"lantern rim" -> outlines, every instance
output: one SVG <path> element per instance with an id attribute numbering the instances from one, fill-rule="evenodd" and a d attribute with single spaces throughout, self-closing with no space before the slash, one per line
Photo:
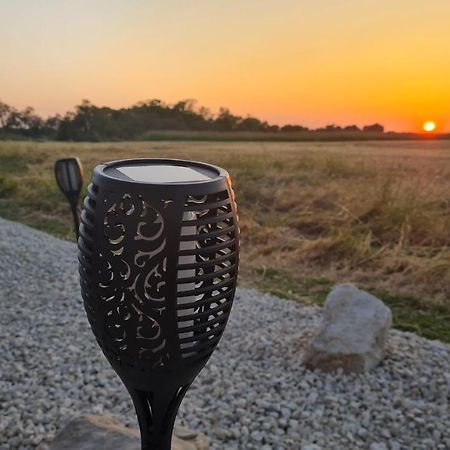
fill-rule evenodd
<path id="1" fill-rule="evenodd" d="M 94 175 L 105 177 L 113 182 L 128 183 L 146 186 L 189 186 L 194 185 L 198 186 L 216 182 L 221 179 L 225 179 L 229 178 L 228 172 L 224 169 L 218 166 L 212 164 L 189 160 L 166 158 L 132 158 L 130 159 L 116 160 L 107 162 L 97 165 L 94 169 Z M 119 167 L 146 165 L 161 165 L 178 166 L 201 169 L 205 170 L 216 176 L 207 179 L 199 180 L 167 181 L 156 181 L 158 182 L 136 180 L 124 174 L 121 176 L 114 176 L 111 169 L 116 169 Z"/>

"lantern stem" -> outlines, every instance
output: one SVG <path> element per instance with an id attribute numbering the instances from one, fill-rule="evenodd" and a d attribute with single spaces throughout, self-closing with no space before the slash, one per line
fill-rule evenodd
<path id="1" fill-rule="evenodd" d="M 79 220 L 79 216 L 77 202 L 71 202 L 73 201 L 70 202 L 71 210 L 72 214 L 74 223 L 74 229 L 76 236 L 77 241 L 79 237 L 79 224 L 80 226 Z"/>
<path id="2" fill-rule="evenodd" d="M 141 436 L 141 450 L 171 450 L 172 433 L 177 412 L 183 398 L 189 387 L 189 385 L 172 390 L 161 390 L 157 392 L 149 392 L 127 387 L 133 401 L 138 419 Z"/>

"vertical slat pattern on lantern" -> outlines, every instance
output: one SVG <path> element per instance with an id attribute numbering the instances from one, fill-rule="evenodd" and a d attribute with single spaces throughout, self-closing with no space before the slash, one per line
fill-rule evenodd
<path id="1" fill-rule="evenodd" d="M 190 343 L 189 347 L 181 350 L 182 357 L 191 360 L 201 359 L 207 357 L 212 353 L 224 330 L 228 317 L 233 299 L 237 267 L 236 234 L 232 205 L 233 200 L 227 190 L 203 196 L 188 195 L 183 209 L 191 214 L 190 220 L 183 221 L 183 226 L 196 227 L 196 233 L 191 235 L 181 235 L 179 257 L 195 256 L 195 262 L 190 264 L 180 264 L 179 269 L 195 269 L 195 275 L 190 277 L 177 279 L 177 283 L 183 286 L 189 282 L 195 284 L 191 290 L 179 290 L 177 307 L 179 329 L 183 331 L 180 335 L 180 344 Z M 183 244 L 189 242 L 194 244 L 189 250 L 183 250 Z M 196 298 L 191 302 L 182 301 L 187 297 Z M 188 331 L 192 332 L 191 336 L 185 336 Z M 185 314 L 187 309 L 191 314 Z"/>
<path id="2" fill-rule="evenodd" d="M 239 242 L 236 206 L 228 174 L 222 169 L 205 164 L 186 161 L 146 159 L 114 162 L 97 167 L 85 201 L 81 219 L 79 245 L 80 279 L 84 306 L 94 334 L 104 354 L 125 385 L 134 402 L 139 421 L 143 449 L 170 450 L 171 435 L 176 413 L 185 393 L 216 347 L 222 335 L 230 313 L 237 281 Z M 151 183 L 152 175 L 161 181 L 164 177 L 164 167 L 171 175 L 179 175 L 180 179 Z"/>
<path id="3" fill-rule="evenodd" d="M 93 300 L 94 268 L 93 258 L 94 250 L 94 235 L 95 211 L 97 200 L 98 187 L 92 183 L 88 186 L 87 195 L 84 201 L 84 205 L 81 215 L 81 219 L 78 242 L 78 250 L 79 269 L 81 290 L 84 307 L 90 323 L 93 324 L 95 320 L 95 316 L 93 313 Z"/>

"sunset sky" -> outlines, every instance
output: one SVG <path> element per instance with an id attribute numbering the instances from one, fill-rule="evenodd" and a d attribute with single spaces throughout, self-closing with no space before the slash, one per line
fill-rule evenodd
<path id="1" fill-rule="evenodd" d="M 85 97 L 95 104 L 115 107 L 128 106 L 141 100 L 159 98 L 169 102 L 192 97 L 215 112 L 221 106 L 229 107 L 234 114 L 251 114 L 276 124 L 297 123 L 313 127 L 334 123 L 339 125 L 381 122 L 389 129 L 401 131 L 418 131 L 425 120 L 435 120 L 439 131 L 450 131 L 450 0 L 190 0 L 0 0 L 0 100 L 20 108 L 31 105 L 43 116 L 70 110 Z"/>

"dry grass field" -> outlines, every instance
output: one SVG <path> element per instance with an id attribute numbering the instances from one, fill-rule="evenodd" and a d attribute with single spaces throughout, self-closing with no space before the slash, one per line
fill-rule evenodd
<path id="1" fill-rule="evenodd" d="M 53 163 L 58 157 L 77 155 L 84 163 L 87 184 L 93 166 L 99 162 L 131 157 L 162 157 L 200 160 L 220 165 L 228 169 L 233 179 L 240 211 L 242 239 L 241 285 L 257 287 L 302 302 L 321 302 L 332 285 L 338 282 L 351 281 L 382 297 L 393 309 L 397 327 L 450 342 L 450 141 L 363 142 L 283 142 L 153 142 L 77 144 L 18 142 L 0 142 L 0 216 L 25 223 L 67 239 L 72 239 L 70 215 L 65 199 L 57 190 L 53 177 Z"/>

